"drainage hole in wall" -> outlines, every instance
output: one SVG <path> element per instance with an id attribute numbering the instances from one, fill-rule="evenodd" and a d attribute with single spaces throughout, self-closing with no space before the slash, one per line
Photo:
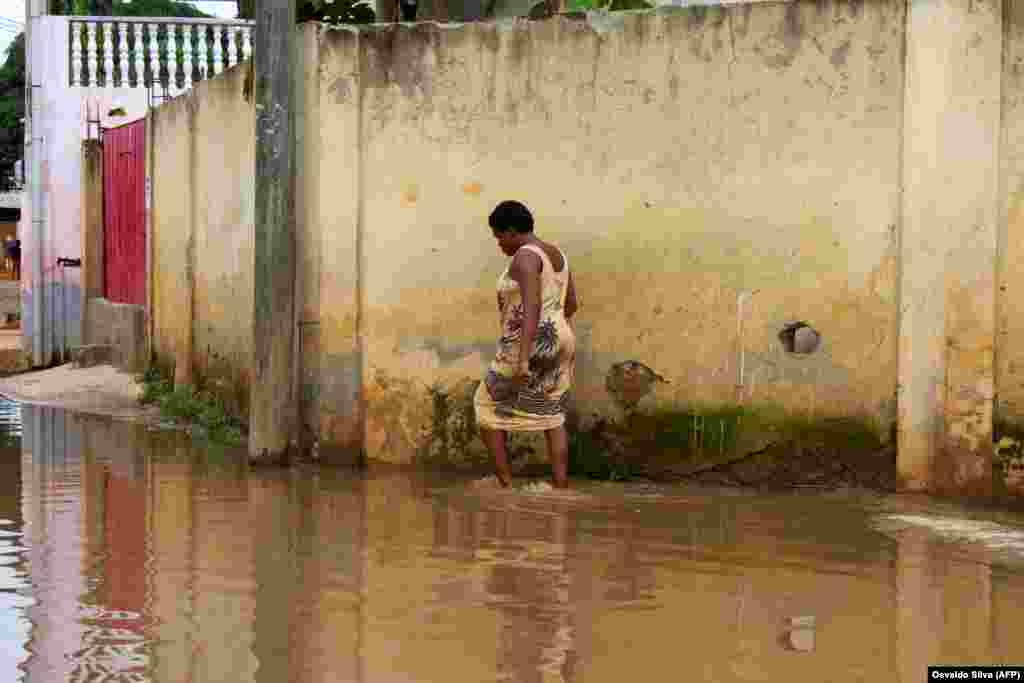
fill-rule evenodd
<path id="1" fill-rule="evenodd" d="M 779 339 L 787 353 L 804 354 L 812 354 L 819 348 L 821 340 L 819 333 L 805 322 L 797 321 L 786 325 L 778 335 Z"/>

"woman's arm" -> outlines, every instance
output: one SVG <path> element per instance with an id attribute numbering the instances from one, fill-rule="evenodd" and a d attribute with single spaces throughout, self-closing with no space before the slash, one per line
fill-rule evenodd
<path id="1" fill-rule="evenodd" d="M 570 321 L 576 313 L 578 309 L 578 304 L 573 276 L 570 271 L 568 282 L 568 289 L 565 302 L 564 311 L 565 318 Z"/>
<path id="2" fill-rule="evenodd" d="M 509 271 L 509 276 L 518 283 L 524 308 L 524 317 L 520 341 L 519 374 L 527 374 L 530 354 L 538 326 L 541 306 L 541 289 L 540 276 L 542 265 L 540 257 L 530 250 L 520 249 L 514 258 Z"/>

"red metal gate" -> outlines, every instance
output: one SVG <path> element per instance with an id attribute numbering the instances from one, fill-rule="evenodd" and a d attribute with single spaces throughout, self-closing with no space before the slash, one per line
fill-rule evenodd
<path id="1" fill-rule="evenodd" d="M 145 119 L 103 131 L 104 197 L 104 284 L 105 298 L 113 302 L 145 305 L 145 269 L 146 265 L 145 226 Z"/>

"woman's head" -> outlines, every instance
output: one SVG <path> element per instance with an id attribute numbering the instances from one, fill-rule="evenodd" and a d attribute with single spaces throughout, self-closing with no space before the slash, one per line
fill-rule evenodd
<path id="1" fill-rule="evenodd" d="M 508 200 L 498 204 L 489 216 L 489 224 L 501 250 L 508 255 L 514 254 L 520 246 L 527 242 L 533 232 L 534 226 L 533 216 L 527 207 L 518 201 Z"/>

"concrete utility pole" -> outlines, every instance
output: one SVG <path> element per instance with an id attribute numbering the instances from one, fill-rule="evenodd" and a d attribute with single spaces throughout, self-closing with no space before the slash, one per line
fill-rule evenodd
<path id="1" fill-rule="evenodd" d="M 31 353 L 33 367 L 43 366 L 47 362 L 45 336 L 50 331 L 46 324 L 44 259 L 46 239 L 46 210 L 42 171 L 44 163 L 45 147 L 43 135 L 41 83 L 42 73 L 35 44 L 34 19 L 48 14 L 46 0 L 25 0 L 26 13 L 24 53 L 25 61 L 26 124 L 24 128 L 25 163 L 29 165 L 28 183 L 25 189 L 26 197 L 23 203 L 27 205 L 29 222 L 22 221 L 22 229 L 25 234 L 20 235 L 23 247 L 31 245 L 31 258 L 29 289 L 32 293 L 31 302 L 31 323 L 28 332 L 31 338 Z"/>
<path id="2" fill-rule="evenodd" d="M 294 109 L 293 64 L 296 0 L 256 0 L 256 21 L 253 65 L 256 106 L 255 197 L 255 227 L 254 370 L 251 383 L 249 452 L 251 462 L 280 464 L 287 461 L 293 444 L 297 423 L 297 397 L 293 396 L 293 353 L 296 258 L 295 234 Z"/>

